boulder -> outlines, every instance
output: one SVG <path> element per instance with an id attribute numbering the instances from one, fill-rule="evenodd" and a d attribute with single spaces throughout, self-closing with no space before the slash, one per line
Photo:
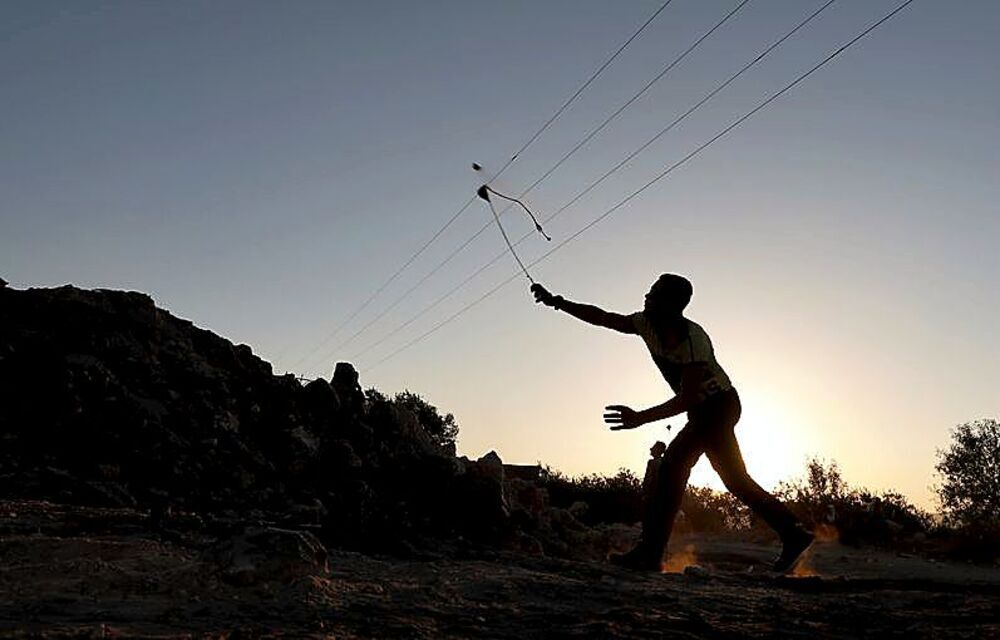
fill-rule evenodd
<path id="1" fill-rule="evenodd" d="M 335 367 L 330 383 L 340 399 L 342 409 L 349 415 L 363 415 L 365 407 L 365 397 L 359 382 L 359 373 L 352 364 L 345 362 L 338 362 Z"/>
<path id="2" fill-rule="evenodd" d="M 505 477 L 503 461 L 495 451 L 490 452 L 479 458 L 473 467 L 477 475 L 495 480 L 497 482 L 503 484 Z"/>
<path id="3" fill-rule="evenodd" d="M 207 552 L 210 560 L 219 566 L 223 579 L 234 584 L 249 585 L 267 582 L 290 582 L 300 577 L 328 575 L 327 551 L 315 536 L 309 532 L 271 527 L 256 527 L 247 529 L 241 533 L 215 545 Z"/>
<path id="4" fill-rule="evenodd" d="M 331 427 L 341 407 L 341 402 L 338 394 L 331 384 L 325 380 L 318 378 L 309 383 L 304 387 L 307 408 L 314 417 L 327 428 Z"/>
<path id="5" fill-rule="evenodd" d="M 700 580 L 708 580 L 711 576 L 710 572 L 703 566 L 696 564 L 686 566 L 683 570 L 683 574 L 688 577 Z"/>

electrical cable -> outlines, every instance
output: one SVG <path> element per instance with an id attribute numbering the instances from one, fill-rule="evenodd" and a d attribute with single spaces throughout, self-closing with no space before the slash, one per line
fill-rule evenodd
<path id="1" fill-rule="evenodd" d="M 618 163 L 591 183 L 543 221 L 549 223 L 612 175 L 623 168 L 626 164 L 708 102 L 733 82 L 757 64 L 784 42 L 833 4 L 837 0 L 828 0 L 826 2 L 769 46 L 725 81 L 716 87 L 665 127 Z M 507 252 L 501 251 L 492 259 L 477 269 L 458 284 L 407 321 L 361 351 L 354 354 L 352 358 L 360 357 L 409 325 L 459 290 L 505 256 Z M 439 269 L 444 264 L 440 264 L 412 287 L 404 296 L 411 293 Z M 491 225 L 488 221 L 480 231 L 453 253 L 458 252 Z M 532 235 L 528 232 L 512 244 L 515 248 Z M 400 299 L 378 316 L 384 315 L 402 300 Z M 362 329 L 351 338 L 361 334 Z"/>
<path id="2" fill-rule="evenodd" d="M 504 170 L 540 136 L 591 83 L 629 46 L 656 17 L 671 4 L 672 0 L 666 0 L 615 52 L 608 60 L 604 62 L 601 66 L 542 126 L 507 162 L 497 173 L 494 178 Z"/>
<path id="3" fill-rule="evenodd" d="M 555 121 L 612 63 L 674 0 L 665 0 L 661 6 L 585 81 L 505 163 L 491 178 L 491 181 L 497 178 L 552 125 Z M 475 195 L 468 200 L 444 224 L 381 285 L 325 337 L 316 348 L 308 352 L 292 364 L 292 369 L 307 360 L 337 335 L 356 317 L 366 308 L 391 284 L 433 243 L 456 221 L 475 200 Z"/>
<path id="4" fill-rule="evenodd" d="M 554 164 L 517 197 L 523 198 L 545 180 L 580 149 L 605 128 L 691 53 L 704 41 L 720 28 L 742 9 L 751 0 L 743 0 L 665 67 L 635 94 L 610 115 L 599 125 L 580 140 Z M 501 213 L 506 212 L 506 208 Z"/>
<path id="5" fill-rule="evenodd" d="M 773 94 L 708 140 L 680 159 L 606 211 L 528 265 L 533 266 L 537 265 L 593 227 L 704 150 L 796 86 L 863 38 L 911 4 L 915 0 L 905 0 L 891 11 L 784 87 Z M 365 369 L 369 371 L 422 341 L 495 293 L 518 277 L 521 273 L 515 273 L 425 332 L 391 352 Z"/>
<path id="6" fill-rule="evenodd" d="M 516 198 L 508 198 L 524 206 L 519 199 L 524 197 L 542 183 L 579 150 L 603 130 L 707 39 L 741 10 L 751 0 L 741 0 L 738 4 L 664 67 L 640 89 L 608 116 L 596 127 L 589 132 Z M 424 277 L 353 334 L 335 346 L 333 352 L 350 343 L 397 305 L 453 259 L 494 223 L 487 221 L 475 233 L 449 254 Z M 496 179 L 519 154 L 519 150 L 491 179 Z M 514 205 L 508 205 L 498 212 L 500 217 Z M 659 11 L 665 8 L 665 3 Z"/>

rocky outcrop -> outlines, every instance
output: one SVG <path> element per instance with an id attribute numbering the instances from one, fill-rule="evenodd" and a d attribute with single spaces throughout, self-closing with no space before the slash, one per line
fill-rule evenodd
<path id="1" fill-rule="evenodd" d="M 319 502 L 326 508 L 324 535 L 335 541 L 359 544 L 410 529 L 423 519 L 415 487 L 428 496 L 450 495 L 457 471 L 452 454 L 433 442 L 414 415 L 400 408 L 378 406 L 370 416 L 355 368 L 339 362 L 330 381 L 316 380 L 304 386 L 291 375 L 279 376 L 246 345 L 237 345 L 155 306 L 151 297 L 135 292 L 80 289 L 68 286 L 54 289 L 0 289 L 0 435 L 0 493 L 6 497 L 43 498 L 108 506 L 141 506 L 150 509 L 158 521 L 169 521 L 169 513 L 193 510 L 249 512 L 262 510 L 277 513 L 284 520 L 294 513 L 318 513 L 301 507 Z"/>
<path id="2" fill-rule="evenodd" d="M 476 460 L 455 457 L 453 442 L 441 437 L 442 419 L 435 410 L 422 414 L 411 404 L 396 402 L 373 390 L 363 394 L 358 371 L 350 363 L 337 363 L 330 380 L 317 379 L 304 385 L 292 375 L 277 376 L 247 345 L 237 345 L 157 307 L 149 296 L 133 292 L 64 288 L 19 290 L 0 286 L 0 498 L 41 499 L 92 506 L 147 509 L 152 527 L 165 532 L 201 513 L 211 522 L 268 521 L 290 528 L 315 527 L 324 543 L 353 548 L 399 548 L 400 541 L 448 538 L 564 555 L 595 546 L 573 512 L 549 508 L 546 492 L 539 485 L 540 467 L 506 465 L 494 451 Z M 278 543 L 279 535 L 270 531 L 265 539 Z"/>

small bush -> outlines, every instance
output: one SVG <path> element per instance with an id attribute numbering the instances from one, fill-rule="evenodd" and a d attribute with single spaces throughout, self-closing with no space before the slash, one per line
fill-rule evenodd
<path id="1" fill-rule="evenodd" d="M 551 505 L 558 508 L 568 508 L 576 502 L 585 502 L 588 506 L 587 512 L 581 515 L 581 520 L 587 524 L 610 523 L 634 523 L 642 520 L 643 504 L 641 482 L 632 472 L 626 469 L 620 469 L 614 476 L 603 476 L 594 474 L 572 478 L 566 476 L 557 471 L 546 468 L 543 483 L 548 492 Z"/>
<path id="2" fill-rule="evenodd" d="M 835 461 L 825 464 L 821 460 L 815 458 L 808 460 L 805 477 L 780 484 L 775 493 L 801 518 L 811 526 L 828 525 L 836 529 L 842 542 L 849 544 L 871 543 L 888 545 L 899 542 L 918 533 L 926 533 L 932 525 L 931 515 L 913 505 L 902 495 L 892 491 L 876 493 L 863 488 L 852 488 L 842 477 L 839 467 Z"/>
<path id="3" fill-rule="evenodd" d="M 544 486 L 548 491 L 551 506 L 568 509 L 575 502 L 585 502 L 589 508 L 579 518 L 588 525 L 619 523 L 632 524 L 641 521 L 644 513 L 644 498 L 641 480 L 627 469 L 620 469 L 614 476 L 586 475 L 572 478 L 546 468 Z M 683 526 L 689 530 L 715 532 L 745 530 L 751 526 L 752 520 L 750 510 L 729 493 L 715 491 L 705 487 L 689 487 L 685 491 L 681 508 L 684 514 Z"/>

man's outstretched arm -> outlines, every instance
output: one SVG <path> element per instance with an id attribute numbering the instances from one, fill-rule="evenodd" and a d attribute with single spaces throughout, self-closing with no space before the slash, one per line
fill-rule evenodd
<path id="1" fill-rule="evenodd" d="M 700 367 L 697 363 L 685 367 L 682 373 L 682 392 L 671 399 L 659 405 L 642 410 L 636 411 L 625 405 L 607 405 L 603 420 L 609 425 L 611 430 L 620 430 L 633 429 L 648 423 L 672 417 L 689 410 L 703 398 L 697 387 L 702 375 Z"/>
<path id="2" fill-rule="evenodd" d="M 554 295 L 549 292 L 541 285 L 536 283 L 530 287 L 537 303 L 541 303 L 567 313 L 575 318 L 593 325 L 608 328 L 622 333 L 631 334 L 637 333 L 632 321 L 628 316 L 603 310 L 593 305 L 574 302 L 567 300 L 561 296 Z"/>

